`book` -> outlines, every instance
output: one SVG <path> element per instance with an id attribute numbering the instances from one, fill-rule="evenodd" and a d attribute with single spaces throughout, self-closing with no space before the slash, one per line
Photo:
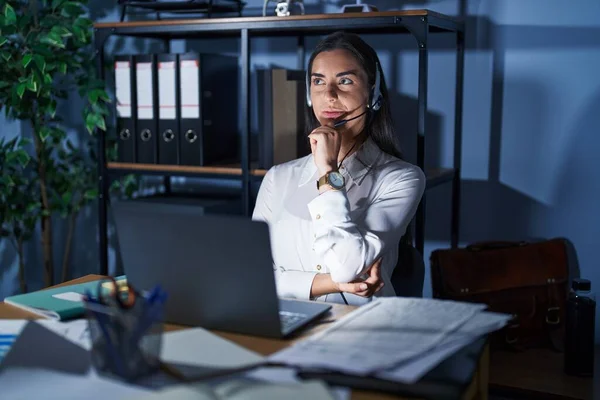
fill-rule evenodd
<path id="1" fill-rule="evenodd" d="M 43 317 L 62 321 L 77 318 L 84 315 L 83 295 L 88 291 L 94 296 L 97 296 L 98 281 L 94 281 L 46 289 L 33 292 L 6 297 L 3 302 Z M 120 289 L 126 281 L 125 275 L 115 278 Z"/>

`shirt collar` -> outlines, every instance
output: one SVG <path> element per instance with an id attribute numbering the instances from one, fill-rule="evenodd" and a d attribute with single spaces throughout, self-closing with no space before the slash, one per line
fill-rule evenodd
<path id="1" fill-rule="evenodd" d="M 339 172 L 348 177 L 358 184 L 360 184 L 361 179 L 366 175 L 378 160 L 381 155 L 381 151 L 374 141 L 369 136 L 358 150 L 346 158 L 343 162 Z M 298 186 L 302 186 L 308 183 L 312 180 L 316 180 L 315 174 L 318 172 L 312 154 L 306 160 L 299 182 Z"/>

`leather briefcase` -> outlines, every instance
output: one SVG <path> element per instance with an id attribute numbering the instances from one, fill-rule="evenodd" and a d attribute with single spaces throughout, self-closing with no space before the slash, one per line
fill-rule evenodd
<path id="1" fill-rule="evenodd" d="M 509 314 L 514 316 L 504 329 L 496 332 L 491 336 L 491 347 L 496 348 L 523 349 L 535 347 L 547 347 L 562 351 L 566 301 L 568 292 L 569 270 L 566 241 L 558 238 L 537 242 L 485 242 L 472 244 L 464 248 L 434 250 L 430 258 L 433 297 L 438 298 L 487 304 L 489 311 Z"/>

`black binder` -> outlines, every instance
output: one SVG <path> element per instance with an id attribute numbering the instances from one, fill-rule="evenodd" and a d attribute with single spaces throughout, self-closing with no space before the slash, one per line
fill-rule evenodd
<path id="1" fill-rule="evenodd" d="M 179 162 L 179 108 L 178 83 L 179 68 L 177 68 L 177 54 L 159 54 L 156 59 L 158 70 L 158 102 L 159 106 L 158 131 L 158 164 L 177 165 Z"/>
<path id="2" fill-rule="evenodd" d="M 132 56 L 126 55 L 116 55 L 114 61 L 115 85 L 116 105 L 117 127 L 118 155 L 118 161 L 127 163 L 131 163 L 135 162 L 135 136 L 136 128 L 135 124 L 137 107 L 136 109 L 135 70 Z"/>
<path id="3" fill-rule="evenodd" d="M 185 53 L 179 55 L 180 79 L 180 164 L 187 165 L 202 166 L 223 163 L 232 163 L 238 161 L 238 131 L 239 127 L 238 96 L 238 59 L 235 57 L 212 54 Z"/>
<path id="4" fill-rule="evenodd" d="M 136 55 L 134 59 L 136 66 L 136 89 L 137 111 L 136 127 L 137 132 L 135 137 L 137 154 L 136 163 L 155 164 L 157 161 L 157 132 L 158 98 L 156 65 L 154 55 Z"/>

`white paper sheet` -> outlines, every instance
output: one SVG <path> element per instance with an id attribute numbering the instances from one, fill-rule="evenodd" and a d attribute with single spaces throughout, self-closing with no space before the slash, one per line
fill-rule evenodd
<path id="1" fill-rule="evenodd" d="M 378 377 L 402 383 L 411 384 L 417 381 L 441 362 L 472 342 L 481 336 L 504 326 L 511 317 L 507 315 L 487 312 L 482 312 L 474 316 L 456 331 L 446 337 L 440 344 L 430 351 L 408 362 L 381 372 L 377 374 Z"/>
<path id="2" fill-rule="evenodd" d="M 122 399 L 153 393 L 147 389 L 100 377 L 92 371 L 87 375 L 72 375 L 49 370 L 24 368 L 11 368 L 0 373 L 0 395 L 1 399 L 20 400 L 40 399 L 57 400 L 89 400 Z"/>
<path id="3" fill-rule="evenodd" d="M 138 119 L 154 119 L 153 87 L 153 76 L 152 63 L 148 62 L 140 62 L 136 64 L 136 78 L 137 82 L 136 86 L 137 100 L 137 114 Z"/>
<path id="4" fill-rule="evenodd" d="M 293 368 L 277 367 L 270 367 L 268 368 L 259 368 L 244 374 L 244 377 L 272 383 L 296 383 L 301 381 L 297 376 L 296 372 Z M 346 387 L 341 387 L 333 386 L 335 387 L 329 387 L 330 394 L 337 400 L 349 400 L 351 396 L 351 390 Z"/>
<path id="5" fill-rule="evenodd" d="M 322 367 L 360 375 L 364 375 L 384 370 L 429 351 L 442 342 L 447 335 L 458 328 L 487 306 L 485 305 L 428 299 L 392 297 L 379 299 L 358 309 L 340 320 L 327 329 L 291 347 L 274 354 L 269 358 L 273 361 L 308 367 Z"/>
<path id="6" fill-rule="evenodd" d="M 167 119 L 174 120 L 176 117 L 176 88 L 175 71 L 176 65 L 175 61 L 171 61 L 167 62 L 159 62 L 158 76 L 159 86 L 159 119 Z"/>
<path id="7" fill-rule="evenodd" d="M 181 118 L 191 118 L 196 119 L 200 117 L 199 107 L 200 101 L 199 90 L 200 92 L 199 73 L 199 65 L 197 60 L 180 60 L 180 74 Z"/>
<path id="8" fill-rule="evenodd" d="M 117 111 L 117 116 L 121 118 L 129 118 L 132 116 L 131 93 L 130 63 L 127 61 L 119 61 L 115 63 L 115 83 L 116 89 Z"/>
<path id="9" fill-rule="evenodd" d="M 172 363 L 219 368 L 234 368 L 261 363 L 264 359 L 261 355 L 246 349 L 234 343 L 220 337 L 202 328 L 194 328 L 177 331 L 164 333 L 162 341 L 161 361 Z"/>

